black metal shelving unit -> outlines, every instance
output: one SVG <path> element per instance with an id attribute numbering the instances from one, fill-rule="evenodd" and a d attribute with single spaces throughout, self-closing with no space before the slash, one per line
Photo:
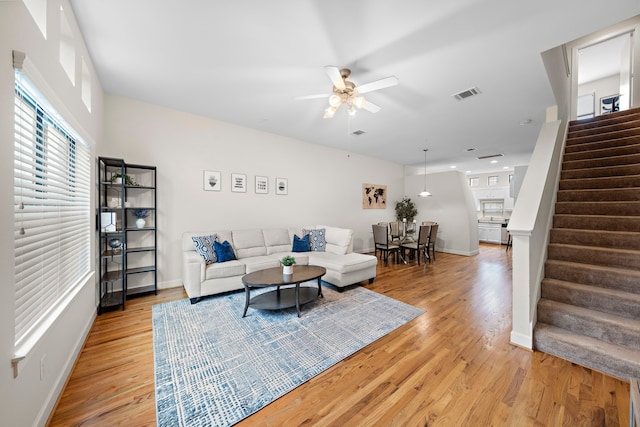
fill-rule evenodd
<path id="1" fill-rule="evenodd" d="M 99 157 L 98 161 L 99 181 L 98 179 L 99 205 L 97 222 L 99 233 L 99 299 L 98 314 L 106 310 L 124 308 L 127 299 L 135 296 L 152 292 L 157 293 L 157 225 L 156 167 L 143 165 L 128 164 L 122 159 Z M 142 209 L 149 215 L 144 218 L 144 224 L 139 222 L 135 213 Z"/>

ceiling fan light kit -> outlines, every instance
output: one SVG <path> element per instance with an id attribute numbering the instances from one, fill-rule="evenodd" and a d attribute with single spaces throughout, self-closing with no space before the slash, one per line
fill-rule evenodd
<path id="1" fill-rule="evenodd" d="M 398 79 L 394 76 L 388 77 L 365 84 L 358 88 L 354 83 L 348 80 L 352 72 L 347 68 L 340 69 L 334 66 L 326 66 L 325 69 L 329 77 L 333 84 L 332 93 L 328 100 L 329 106 L 325 109 L 323 118 L 332 118 L 341 105 L 347 106 L 349 118 L 355 116 L 358 110 L 363 109 L 373 113 L 380 111 L 381 107 L 368 101 L 359 94 L 394 86 L 398 84 Z M 317 96 L 313 95 L 298 98 L 301 99 L 312 99 Z"/>

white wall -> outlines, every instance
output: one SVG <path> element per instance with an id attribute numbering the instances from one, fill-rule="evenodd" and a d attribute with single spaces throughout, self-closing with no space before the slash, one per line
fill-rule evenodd
<path id="1" fill-rule="evenodd" d="M 59 61 L 59 13 L 61 4 L 67 11 L 72 29 L 76 35 L 76 70 L 80 70 L 80 55 L 84 55 L 85 60 L 94 76 L 93 68 L 66 0 L 47 2 L 47 35 L 45 39 L 21 1 L 0 2 L 0 142 L 0 198 L 0 245 L 2 256 L 0 262 L 3 281 L 0 287 L 0 424 L 4 426 L 21 426 L 44 425 L 58 394 L 61 390 L 95 316 L 96 288 L 94 283 L 87 284 L 26 358 L 19 363 L 19 375 L 14 379 L 11 362 L 14 355 L 14 344 L 13 203 L 13 130 L 14 71 L 12 64 L 12 50 L 18 50 L 26 53 L 28 59 L 40 73 L 51 90 L 47 95 L 50 101 L 83 138 L 94 144 L 98 141 L 101 130 L 102 90 L 96 77 L 92 81 L 92 114 L 87 110 L 81 99 L 81 72 L 77 71 L 75 85 L 71 84 Z M 45 359 L 44 377 L 40 379 L 40 360 Z"/>
<path id="2" fill-rule="evenodd" d="M 436 246 L 438 251 L 446 252 L 463 255 L 474 255 L 478 253 L 478 233 L 474 199 L 466 177 L 462 172 L 455 171 L 427 174 L 427 190 L 432 193 L 431 197 L 422 198 L 417 196 L 424 188 L 424 175 L 411 175 L 405 177 L 405 195 L 413 200 L 418 210 L 417 221 L 434 220 L 439 224 Z"/>
<path id="3" fill-rule="evenodd" d="M 323 224 L 354 229 L 354 251 L 374 251 L 371 224 L 394 219 L 395 200 L 402 198 L 404 184 L 403 167 L 397 164 L 353 154 L 348 156 L 346 152 L 254 130 L 207 118 L 115 96 L 105 96 L 105 141 L 98 155 L 123 158 L 125 162 L 157 166 L 158 230 L 158 281 L 161 287 L 181 285 L 181 234 L 186 231 L 280 227 L 299 227 L 315 224 Z M 389 208 L 382 210 L 363 210 L 361 199 L 363 183 L 387 185 Z M 220 171 L 222 175 L 222 192 L 203 191 L 203 174 L 205 170 Z M 231 193 L 230 188 L 230 173 L 241 173 L 248 177 L 247 193 Z M 269 177 L 269 194 L 255 194 L 253 178 L 257 175 Z M 288 195 L 275 195 L 274 180 L 278 177 L 288 179 Z"/>

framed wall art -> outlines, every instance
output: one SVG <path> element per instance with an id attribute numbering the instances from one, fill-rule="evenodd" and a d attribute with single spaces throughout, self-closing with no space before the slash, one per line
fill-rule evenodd
<path id="1" fill-rule="evenodd" d="M 284 195 L 288 194 L 288 180 L 285 178 L 276 178 L 275 184 L 275 193 L 278 195 Z"/>
<path id="2" fill-rule="evenodd" d="M 221 191 L 221 173 L 218 171 L 206 171 L 205 169 L 204 174 L 203 187 L 205 191 Z"/>
<path id="3" fill-rule="evenodd" d="M 255 193 L 260 194 L 268 194 L 268 177 L 262 176 L 255 176 Z"/>
<path id="4" fill-rule="evenodd" d="M 619 95 L 613 95 L 605 97 L 600 99 L 600 114 L 602 115 L 611 113 L 619 111 Z"/>
<path id="5" fill-rule="evenodd" d="M 387 185 L 367 184 L 362 184 L 362 205 L 363 209 L 386 209 L 387 204 L 386 200 L 387 194 Z"/>
<path id="6" fill-rule="evenodd" d="M 246 175 L 244 174 L 238 174 L 232 173 L 231 176 L 231 191 L 234 192 L 246 192 L 246 185 L 247 187 L 246 179 Z"/>

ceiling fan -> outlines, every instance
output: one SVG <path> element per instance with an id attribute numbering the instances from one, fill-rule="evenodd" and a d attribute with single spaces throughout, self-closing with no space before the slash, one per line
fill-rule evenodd
<path id="1" fill-rule="evenodd" d="M 380 111 L 381 107 L 366 100 L 361 94 L 397 85 L 399 81 L 395 76 L 386 77 L 360 86 L 357 86 L 348 79 L 351 74 L 350 69 L 346 68 L 340 69 L 334 66 L 325 66 L 325 70 L 330 79 L 333 84 L 332 93 L 329 97 L 329 105 L 325 110 L 323 118 L 332 118 L 337 110 L 342 105 L 346 105 L 350 116 L 354 116 L 358 109 L 364 109 L 373 113 Z M 326 94 L 299 97 L 296 99 L 309 99 L 326 97 Z"/>

